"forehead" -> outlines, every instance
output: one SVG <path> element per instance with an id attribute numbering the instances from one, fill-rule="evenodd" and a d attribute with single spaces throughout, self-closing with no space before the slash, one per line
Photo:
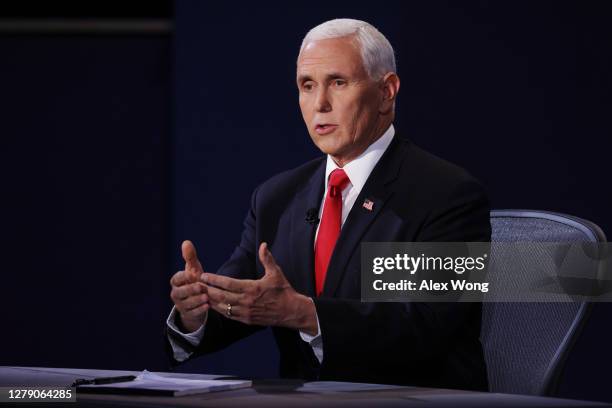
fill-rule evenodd
<path id="1" fill-rule="evenodd" d="M 297 76 L 308 74 L 311 75 L 319 71 L 326 71 L 342 72 L 348 74 L 365 73 L 360 52 L 355 39 L 351 37 L 336 38 L 320 40 L 309 42 L 304 48 L 300 54 L 297 63 Z"/>

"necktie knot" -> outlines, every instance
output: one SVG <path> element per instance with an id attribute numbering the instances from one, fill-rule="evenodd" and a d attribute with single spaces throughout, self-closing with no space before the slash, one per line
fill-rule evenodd
<path id="1" fill-rule="evenodd" d="M 350 180 L 343 169 L 336 169 L 331 172 L 329 179 L 328 187 L 330 196 L 333 197 L 340 195 L 341 193 L 346 187 L 350 181 Z"/>

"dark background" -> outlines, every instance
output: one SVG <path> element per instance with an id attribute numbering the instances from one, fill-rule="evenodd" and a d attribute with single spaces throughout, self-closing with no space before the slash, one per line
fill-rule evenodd
<path id="1" fill-rule="evenodd" d="M 363 19 L 377 26 L 395 47 L 401 84 L 395 130 L 419 145 L 470 170 L 488 189 L 494 208 L 529 208 L 563 212 L 592 220 L 612 235 L 611 194 L 607 179 L 611 141 L 612 34 L 610 6 L 605 2 L 515 1 L 493 2 L 317 2 L 295 6 L 183 0 L 126 5 L 99 3 L 3 9 L 2 19 L 140 21 L 167 21 L 169 30 L 84 33 L 77 31 L 16 33 L 0 28 L 0 161 L 2 168 L 2 317 L 5 329 L 0 350 L 0 364 L 128 369 L 167 369 L 161 335 L 170 304 L 168 278 L 182 266 L 178 247 L 183 239 L 194 240 L 206 269 L 214 270 L 227 258 L 237 243 L 252 190 L 271 175 L 317 156 L 300 117 L 294 77 L 298 47 L 308 29 L 330 18 L 345 17 Z M 612 355 L 606 348 L 612 340 L 610 305 L 598 304 L 567 366 L 560 396 L 612 401 L 607 374 Z M 182 366 L 179 370 L 267 377 L 276 376 L 277 353 L 269 332 L 263 332 L 226 350 Z"/>

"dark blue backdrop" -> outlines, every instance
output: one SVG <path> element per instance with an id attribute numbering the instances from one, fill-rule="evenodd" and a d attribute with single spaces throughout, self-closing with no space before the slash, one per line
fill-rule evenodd
<path id="1" fill-rule="evenodd" d="M 165 274 L 169 266 L 169 207 L 170 61 L 169 36 L 80 36 L 0 35 L 0 144 L 0 166 L 2 177 L 0 236 L 2 252 L 0 296 L 3 327 L 0 343 L 0 364 L 65 367 L 144 368 L 163 367 L 161 328 L 168 289 Z"/>

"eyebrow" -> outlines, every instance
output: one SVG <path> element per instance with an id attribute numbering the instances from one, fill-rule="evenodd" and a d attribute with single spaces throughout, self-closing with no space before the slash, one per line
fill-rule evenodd
<path id="1" fill-rule="evenodd" d="M 302 83 L 308 81 L 312 79 L 309 75 L 299 75 L 297 79 L 298 83 Z"/>
<path id="2" fill-rule="evenodd" d="M 332 72 L 328 74 L 327 74 L 325 78 L 327 80 L 332 80 L 340 78 L 346 78 L 346 75 L 342 74 L 338 72 Z M 298 83 L 302 83 L 306 81 L 312 80 L 311 76 L 309 75 L 299 75 L 297 79 Z"/>

